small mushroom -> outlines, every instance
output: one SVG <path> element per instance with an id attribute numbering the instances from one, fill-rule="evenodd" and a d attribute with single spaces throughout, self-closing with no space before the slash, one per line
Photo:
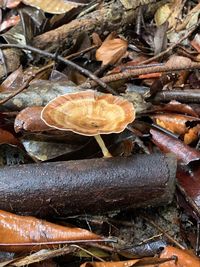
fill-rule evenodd
<path id="1" fill-rule="evenodd" d="M 85 136 L 94 136 L 102 150 L 104 157 L 112 157 L 105 145 L 103 140 L 100 135 L 101 134 L 121 133 L 129 123 L 131 123 L 135 118 L 135 110 L 133 104 L 121 97 L 101 93 L 91 90 L 83 91 L 62 95 L 49 102 L 42 110 L 41 115 L 42 120 L 49 126 L 61 130 L 71 131 Z"/>

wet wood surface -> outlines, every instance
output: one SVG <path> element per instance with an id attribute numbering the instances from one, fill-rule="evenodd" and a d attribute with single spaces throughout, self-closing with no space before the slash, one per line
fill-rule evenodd
<path id="1" fill-rule="evenodd" d="M 172 200 L 174 193 L 176 170 L 176 160 L 172 154 L 153 154 L 151 155 L 136 155 L 126 158 L 94 159 L 59 162 L 39 163 L 5 167 L 0 169 L 0 174 L 1 178 L 0 185 L 0 209 L 7 211 L 29 215 L 34 215 L 42 217 L 55 216 L 64 216 L 69 214 L 102 213 L 109 211 L 141 207 L 156 206 L 168 203 Z"/>

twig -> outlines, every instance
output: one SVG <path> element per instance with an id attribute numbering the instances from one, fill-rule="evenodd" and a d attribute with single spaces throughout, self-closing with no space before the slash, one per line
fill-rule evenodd
<path id="1" fill-rule="evenodd" d="M 191 35 L 197 28 L 200 24 L 200 23 L 199 21 L 197 25 L 196 25 L 181 38 L 175 43 L 174 43 L 170 46 L 164 51 L 163 51 L 157 55 L 153 57 L 142 62 L 140 63 L 143 64 L 147 64 L 153 61 L 158 59 L 168 53 L 172 50 L 178 45 L 181 43 Z"/>
<path id="2" fill-rule="evenodd" d="M 70 244 L 83 244 L 87 243 L 107 242 L 116 243 L 116 240 L 114 239 L 109 238 L 105 238 L 103 239 L 96 239 L 91 240 L 87 239 L 83 240 L 75 240 L 57 241 L 52 241 L 38 242 L 34 242 L 16 243 L 0 243 L 0 247 L 9 246 L 36 246 L 49 245 L 53 245 Z"/>
<path id="3" fill-rule="evenodd" d="M 31 76 L 21 87 L 6 98 L 0 101 L 0 105 L 4 104 L 11 99 L 23 91 L 28 85 L 33 78 L 38 74 L 54 66 L 54 62 L 52 62 L 47 65 L 39 69 L 38 71 L 31 75 Z M 83 54 L 97 47 L 95 44 L 94 46 L 92 46 L 76 53 L 70 55 L 66 57 L 65 58 L 65 59 L 69 59 L 79 55 L 82 54 Z"/>
<path id="4" fill-rule="evenodd" d="M 156 103 L 163 102 L 167 102 L 172 100 L 176 100 L 185 103 L 200 103 L 200 90 L 196 89 L 186 89 L 188 90 L 173 89 L 173 90 L 158 92 L 153 100 L 155 104 Z"/>
<path id="5" fill-rule="evenodd" d="M 153 73 L 177 71 L 184 70 L 200 69 L 200 62 L 191 62 L 187 64 L 189 65 L 179 66 L 176 65 L 172 66 L 163 65 L 153 66 L 148 66 L 148 65 L 139 69 L 127 70 L 126 72 L 108 75 L 100 79 L 104 82 L 107 83 L 108 83 L 120 80 L 127 79 L 128 79 L 139 76 L 140 75 Z M 86 87 L 86 88 L 90 87 L 94 87 L 96 84 L 96 82 L 92 81 L 90 82 L 88 82 L 80 86 L 81 87 Z"/>
<path id="6" fill-rule="evenodd" d="M 0 44 L 0 48 L 4 49 L 5 48 L 17 48 L 31 51 L 46 57 L 54 59 L 56 58 L 58 60 L 69 66 L 78 71 L 82 74 L 92 79 L 95 83 L 99 85 L 107 91 L 115 95 L 117 94 L 115 91 L 102 80 L 100 79 L 91 72 L 86 69 L 85 69 L 71 61 L 62 57 L 63 56 L 58 55 L 45 51 L 39 49 L 28 45 L 9 44 Z"/>
<path id="7" fill-rule="evenodd" d="M 76 57 L 84 54 L 98 47 L 97 45 L 94 45 L 85 49 L 69 55 L 63 58 L 66 59 L 72 59 Z M 50 63 L 45 66 L 41 68 L 40 67 L 40 72 L 41 72 L 53 67 L 55 63 L 53 62 Z"/>

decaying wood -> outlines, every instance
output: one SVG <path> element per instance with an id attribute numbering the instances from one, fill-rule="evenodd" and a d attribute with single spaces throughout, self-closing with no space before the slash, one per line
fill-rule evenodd
<path id="1" fill-rule="evenodd" d="M 133 1 L 130 5 L 130 1 L 114 0 L 106 4 L 102 7 L 97 10 L 90 13 L 80 18 L 74 20 L 69 23 L 62 26 L 54 30 L 52 30 L 35 37 L 32 45 L 38 48 L 43 49 L 54 51 L 58 46 L 63 45 L 67 42 L 77 38 L 80 33 L 83 32 L 93 33 L 94 31 L 102 34 L 105 30 L 106 32 L 113 31 L 122 32 L 123 28 L 134 21 L 137 15 L 138 7 L 145 4 L 147 5 L 148 10 L 145 14 L 151 15 L 160 2 L 164 2 L 166 1 L 145 0 L 141 0 Z"/>
<path id="2" fill-rule="evenodd" d="M 3 55 L 5 62 L 5 66 L 3 62 L 0 65 L 0 80 L 5 76 L 10 73 L 16 70 L 20 65 L 20 57 L 21 53 L 20 50 L 16 49 L 4 49 L 3 51 Z M 7 71 L 7 73 L 4 72 Z"/>
<path id="3" fill-rule="evenodd" d="M 119 158 L 81 160 L 62 162 L 58 162 L 38 164 L 29 164 L 18 166 L 14 166 L 4 167 L 0 169 L 0 209 L 21 214 L 41 216 L 64 216 L 70 214 L 97 213 L 130 208 L 145 207 L 169 203 L 173 199 L 176 171 L 176 161 L 173 155 L 154 154 L 150 155 L 137 155 L 127 158 Z"/>

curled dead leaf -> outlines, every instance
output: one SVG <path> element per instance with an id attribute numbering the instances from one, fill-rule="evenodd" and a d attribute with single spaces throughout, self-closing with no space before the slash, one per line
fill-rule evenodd
<path id="1" fill-rule="evenodd" d="M 100 48 L 96 50 L 96 58 L 98 61 L 102 61 L 102 65 L 113 64 L 114 64 L 120 60 L 125 54 L 127 50 L 128 45 L 127 41 L 124 40 L 119 38 L 110 39 L 109 35 L 102 44 Z"/>
<path id="2" fill-rule="evenodd" d="M 28 107 L 22 110 L 16 117 L 14 124 L 14 128 L 17 133 L 23 130 L 31 132 L 40 132 L 50 130 L 51 128 L 44 123 L 41 118 L 40 118 L 43 107 L 37 106 L 33 106 L 35 107 Z"/>

